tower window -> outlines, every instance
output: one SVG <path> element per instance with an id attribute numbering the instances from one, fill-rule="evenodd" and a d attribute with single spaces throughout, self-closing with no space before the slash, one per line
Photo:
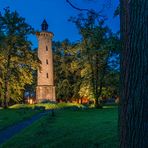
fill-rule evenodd
<path id="1" fill-rule="evenodd" d="M 47 79 L 48 77 L 48 72 L 46 75 Z"/>
<path id="2" fill-rule="evenodd" d="M 48 60 L 46 58 L 46 63 L 48 66 Z"/>
<path id="3" fill-rule="evenodd" d="M 48 47 L 46 45 L 46 51 L 48 51 Z"/>

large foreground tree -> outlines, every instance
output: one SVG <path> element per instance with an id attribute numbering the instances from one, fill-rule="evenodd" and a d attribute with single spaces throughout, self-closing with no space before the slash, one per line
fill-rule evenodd
<path id="1" fill-rule="evenodd" d="M 120 0 L 121 18 L 121 39 L 122 43 L 121 60 L 121 97 L 119 118 L 120 128 L 120 148 L 148 148 L 148 0 Z"/>

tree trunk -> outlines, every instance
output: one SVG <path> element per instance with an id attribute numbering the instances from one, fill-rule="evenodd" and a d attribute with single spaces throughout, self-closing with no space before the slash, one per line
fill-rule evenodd
<path id="1" fill-rule="evenodd" d="M 97 50 L 96 53 L 96 57 L 95 55 L 96 60 L 95 58 L 96 62 L 95 60 L 96 64 L 95 62 L 96 66 L 95 64 L 95 70 L 94 81 L 95 87 L 94 85 L 95 89 L 94 87 L 95 95 L 95 101 L 96 99 L 95 103 L 95 107 L 98 108 L 99 108 L 100 104 L 99 102 L 99 98 L 101 94 L 101 92 L 99 95 L 99 89 L 98 91 L 99 83 L 99 72 L 98 65 L 99 61 L 98 63 L 99 58 Z M 100 85 L 101 85 L 101 84 L 100 83 Z M 102 90 L 102 87 L 101 88 Z"/>
<path id="2" fill-rule="evenodd" d="M 80 98 L 81 102 L 79 103 L 83 104 L 83 97 Z"/>
<path id="3" fill-rule="evenodd" d="M 120 137 L 120 148 L 148 148 L 148 0 L 120 0 L 121 16 L 121 38 L 122 42 L 121 61 L 121 99 L 119 111 L 119 115 Z"/>
<path id="4" fill-rule="evenodd" d="M 4 91 L 4 102 L 3 106 L 4 104 L 4 108 L 8 108 L 9 94 L 9 82 L 10 72 L 11 74 L 10 69 L 10 60 L 11 56 L 9 53 L 7 61 L 7 70 L 5 78 Z"/>
<path id="5" fill-rule="evenodd" d="M 8 108 L 8 105 L 9 93 L 8 94 L 9 83 L 7 79 L 5 81 L 5 88 L 4 92 L 5 90 L 4 97 L 4 101 L 3 106 L 4 108 Z"/>

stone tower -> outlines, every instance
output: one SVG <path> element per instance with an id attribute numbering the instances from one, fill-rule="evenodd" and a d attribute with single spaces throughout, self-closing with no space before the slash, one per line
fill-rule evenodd
<path id="1" fill-rule="evenodd" d="M 41 26 L 42 26 L 42 30 L 41 32 L 37 32 L 36 35 L 38 39 L 38 56 L 41 62 L 41 66 L 38 71 L 37 82 L 36 92 L 36 96 L 37 102 L 40 102 L 48 100 L 51 101 L 55 101 L 55 89 L 53 75 L 53 63 L 52 46 L 52 42 L 53 34 L 52 32 L 48 32 L 48 25 L 46 21 L 47 20 L 44 20 Z"/>

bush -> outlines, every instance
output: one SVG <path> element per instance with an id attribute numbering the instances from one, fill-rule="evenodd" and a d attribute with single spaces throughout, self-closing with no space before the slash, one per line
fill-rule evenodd
<path id="1" fill-rule="evenodd" d="M 46 110 L 51 109 L 56 109 L 57 107 L 58 106 L 54 103 L 38 103 L 40 104 L 35 104 L 35 107 L 44 107 Z"/>
<path id="2" fill-rule="evenodd" d="M 34 105 L 26 104 L 16 104 L 11 106 L 8 108 L 15 109 L 22 109 L 27 108 L 30 109 L 28 108 L 33 109 L 34 107 Z"/>
<path id="3" fill-rule="evenodd" d="M 17 104 L 10 107 L 10 108 L 15 109 L 24 109 L 24 108 L 28 109 L 31 108 L 29 109 L 41 110 L 56 109 L 66 109 L 75 110 L 84 109 L 88 108 L 84 106 L 85 105 L 74 103 L 62 103 L 50 102 L 46 103 L 44 102 L 45 103 L 33 104 L 35 105 L 23 104 Z"/>
<path id="4" fill-rule="evenodd" d="M 83 105 L 82 104 L 72 103 L 58 103 L 57 106 L 58 104 L 58 108 L 71 108 L 76 107 L 74 108 L 79 108 L 79 109 L 83 107 Z"/>

